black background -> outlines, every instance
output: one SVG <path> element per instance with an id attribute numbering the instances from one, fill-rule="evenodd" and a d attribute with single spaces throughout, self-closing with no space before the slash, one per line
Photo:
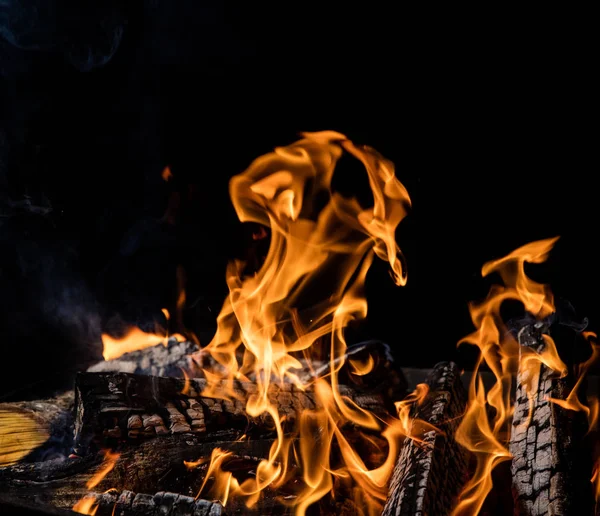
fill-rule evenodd
<path id="1" fill-rule="evenodd" d="M 185 324 L 199 332 L 208 332 L 225 293 L 224 268 L 228 259 L 241 254 L 251 239 L 235 218 L 227 193 L 228 180 L 262 153 L 295 140 L 301 131 L 332 129 L 377 149 L 396 164 L 397 175 L 412 197 L 413 210 L 398 230 L 398 241 L 407 258 L 409 278 L 406 288 L 394 287 L 383 263 L 375 266 L 368 280 L 369 317 L 360 335 L 385 339 L 402 365 L 425 367 L 456 356 L 456 341 L 472 330 L 467 303 L 484 297 L 490 284 L 478 276 L 482 264 L 530 241 L 561 235 L 550 261 L 538 274 L 597 328 L 599 312 L 596 122 L 597 108 L 590 33 L 585 13 L 424 8 L 326 8 L 303 3 L 284 7 L 160 1 L 148 2 L 81 4 L 72 13 L 62 33 L 50 31 L 53 39 L 94 46 L 94 30 L 110 6 L 124 25 L 122 42 L 105 65 L 87 68 L 66 58 L 64 47 L 20 49 L 4 40 L 2 47 L 2 203 L 30 198 L 33 204 L 51 203 L 52 211 L 40 228 L 23 214 L 16 215 L 18 237 L 42 242 L 44 250 L 24 258 L 4 258 L 4 313 L 2 345 L 6 356 L 40 345 L 33 330 L 24 346 L 21 326 L 39 318 L 60 335 L 53 347 L 80 346 L 77 337 L 64 336 L 54 315 L 34 307 L 41 299 L 33 295 L 15 305 L 14 292 L 29 289 L 28 272 L 21 262 L 69 253 L 64 269 L 89 286 L 91 311 L 99 310 L 105 330 L 115 312 L 140 324 L 174 302 L 176 264 L 185 265 L 188 296 Z M 175 226 L 160 222 L 172 191 L 180 191 L 181 206 Z M 165 184 L 160 171 L 169 164 L 175 180 Z M 14 234 L 3 229 L 3 245 L 14 248 Z M 20 261 L 21 275 L 8 275 L 12 259 Z"/>

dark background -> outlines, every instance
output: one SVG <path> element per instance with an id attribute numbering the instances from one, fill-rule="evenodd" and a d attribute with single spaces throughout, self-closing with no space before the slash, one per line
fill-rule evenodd
<path id="1" fill-rule="evenodd" d="M 0 130 L 1 344 L 4 361 L 17 377 L 64 373 L 98 357 L 100 332 L 113 328 L 116 320 L 149 325 L 164 306 L 173 309 L 177 292 L 177 265 L 185 269 L 187 298 L 185 326 L 208 336 L 226 290 L 223 270 L 228 259 L 245 253 L 252 233 L 238 224 L 228 198 L 227 181 L 262 153 L 295 140 L 300 131 L 332 129 L 377 149 L 396 164 L 397 174 L 410 193 L 414 209 L 400 227 L 397 239 L 407 258 L 409 279 L 405 289 L 393 286 L 384 263 L 375 265 L 368 280 L 369 318 L 358 335 L 388 341 L 401 365 L 427 367 L 442 359 L 456 358 L 456 341 L 472 330 L 467 303 L 484 297 L 490 284 L 479 278 L 480 265 L 532 240 L 562 235 L 548 264 L 536 273 L 596 328 L 600 317 L 597 224 L 596 83 L 586 14 L 557 11 L 466 10 L 362 7 L 337 9 L 301 3 L 282 7 L 240 6 L 225 2 L 162 1 L 8 2 L 0 7 L 1 125 Z M 174 179 L 167 183 L 160 176 L 168 164 Z M 364 183 L 345 186 L 360 193 Z"/>

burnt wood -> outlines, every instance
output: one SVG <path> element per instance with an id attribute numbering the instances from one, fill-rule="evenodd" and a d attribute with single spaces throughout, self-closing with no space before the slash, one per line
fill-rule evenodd
<path id="1" fill-rule="evenodd" d="M 411 417 L 425 421 L 433 425 L 438 429 L 425 432 L 421 443 L 408 437 L 404 443 L 390 482 L 388 499 L 383 510 L 383 516 L 434 515 L 449 514 L 454 507 L 458 494 L 468 478 L 468 465 L 465 450 L 454 440 L 454 436 L 466 407 L 467 396 L 460 378 L 460 371 L 454 362 L 444 362 L 436 365 L 426 380 L 429 390 L 426 398 L 421 405 L 412 409 Z"/>
<path id="2" fill-rule="evenodd" d="M 574 385 L 574 378 L 571 374 L 559 379 L 559 374 L 542 364 L 538 377 L 529 377 L 530 373 L 520 370 L 518 375 L 509 450 L 513 456 L 511 468 L 512 474 L 512 486 L 516 515 L 545 516 L 581 515 L 592 514 L 593 504 L 590 488 L 590 472 L 581 467 L 584 438 L 587 432 L 587 422 L 584 413 L 566 410 L 548 399 L 565 399 Z M 517 334 L 521 349 L 528 347 L 539 353 L 545 348 L 544 334 L 549 332 L 549 327 L 542 323 L 524 325 Z M 527 384 L 531 384 L 532 393 L 527 392 Z"/>
<path id="3" fill-rule="evenodd" d="M 204 440 L 235 440 L 245 435 L 251 438 L 274 437 L 274 429 L 270 416 L 248 417 L 245 411 L 245 400 L 257 391 L 256 385 L 248 382 L 234 382 L 234 388 L 237 399 L 231 401 L 206 397 L 200 395 L 206 386 L 206 379 L 192 379 L 168 378 L 120 373 L 80 373 L 76 380 L 76 410 L 74 446 L 73 450 L 76 455 L 85 455 L 90 448 L 114 448 L 125 442 L 138 442 L 145 439 L 173 435 L 195 436 Z M 298 414 L 304 410 L 316 408 L 314 393 L 300 389 L 291 384 L 272 384 L 269 389 L 269 398 L 278 408 L 280 414 L 286 416 L 286 426 L 291 427 Z M 340 392 L 362 407 L 382 417 L 389 415 L 383 397 L 377 393 L 363 393 L 347 386 L 339 386 Z M 225 383 L 221 391 L 225 393 Z"/>

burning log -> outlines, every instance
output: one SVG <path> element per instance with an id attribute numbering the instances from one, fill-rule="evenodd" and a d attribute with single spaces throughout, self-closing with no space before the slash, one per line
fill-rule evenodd
<path id="1" fill-rule="evenodd" d="M 204 397 L 200 394 L 206 386 L 206 379 L 165 378 L 121 373 L 81 373 L 76 379 L 76 411 L 74 453 L 83 456 L 92 442 L 101 448 L 113 447 L 122 442 L 169 435 L 196 436 L 201 439 L 216 440 L 237 440 L 244 434 L 256 438 L 272 437 L 273 428 L 268 416 L 249 418 L 245 411 L 245 400 L 258 391 L 254 383 L 236 382 L 234 388 L 238 399 L 232 401 Z M 303 410 L 316 408 L 316 401 L 313 392 L 302 390 L 291 384 L 271 384 L 269 391 L 271 400 L 291 424 Z M 341 394 L 348 397 L 361 407 L 383 417 L 387 414 L 383 396 L 376 394 L 358 392 L 347 386 L 340 386 Z"/>
<path id="2" fill-rule="evenodd" d="M 588 429 L 584 413 L 570 411 L 551 401 L 550 398 L 565 400 L 573 386 L 569 377 L 559 378 L 559 373 L 541 363 L 539 374 L 535 375 L 522 366 L 517 377 L 517 388 L 509 450 L 513 456 L 512 463 L 513 492 L 516 513 L 537 516 L 548 515 L 589 514 L 593 503 L 589 490 L 589 477 L 578 464 L 581 453 L 579 446 Z M 549 329 L 547 324 L 540 322 L 524 326 L 518 333 L 521 355 L 525 347 L 530 348 L 537 353 L 541 353 L 547 345 L 544 338 Z"/>
<path id="3" fill-rule="evenodd" d="M 88 372 L 118 372 L 159 376 L 171 376 L 182 377 L 182 370 L 188 369 L 190 357 L 198 351 L 198 346 L 190 341 L 179 341 L 175 338 L 169 338 L 165 345 L 160 344 L 124 354 L 115 359 L 103 361 L 97 363 L 88 368 Z"/>
<path id="4" fill-rule="evenodd" d="M 223 508 L 220 503 L 167 492 L 159 492 L 154 495 L 144 494 L 138 494 L 125 490 L 121 492 L 110 490 L 105 493 L 91 493 L 85 497 L 97 508 L 95 516 L 111 516 L 115 514 L 122 516 L 150 515 L 157 514 L 168 516 L 219 516 L 223 514 Z"/>
<path id="5" fill-rule="evenodd" d="M 456 498 L 468 476 L 467 461 L 464 449 L 455 442 L 454 433 L 465 410 L 467 397 L 460 378 L 460 372 L 456 364 L 450 362 L 437 364 L 426 381 L 429 391 L 424 401 L 413 409 L 411 416 L 435 426 L 438 430 L 426 431 L 420 441 L 407 438 L 404 444 L 390 483 L 389 496 L 382 515 L 391 516 L 422 514 L 449 514 L 454 506 Z"/>

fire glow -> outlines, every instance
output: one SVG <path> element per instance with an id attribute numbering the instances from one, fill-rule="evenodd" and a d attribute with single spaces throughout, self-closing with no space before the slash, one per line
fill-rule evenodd
<path id="1" fill-rule="evenodd" d="M 254 418 L 269 413 L 278 435 L 268 457 L 259 464 L 255 477 L 240 483 L 220 466 L 226 461 L 225 453 L 214 452 L 209 469 L 216 479 L 209 495 L 226 503 L 229 496 L 243 496 L 249 507 L 255 506 L 264 488 L 278 488 L 291 479 L 290 459 L 293 455 L 301 468 L 302 487 L 292 501 L 297 514 L 304 514 L 309 506 L 331 492 L 338 483 L 351 483 L 356 505 L 373 514 L 380 512 L 387 495 L 387 483 L 396 458 L 403 429 L 399 419 L 382 421 L 339 394 L 338 373 L 344 363 L 345 343 L 343 330 L 352 321 L 366 317 L 367 304 L 363 293 L 365 278 L 375 256 L 389 262 L 393 281 L 404 286 L 406 279 L 402 257 L 395 240 L 395 230 L 410 208 L 409 194 L 395 176 L 393 164 L 372 149 L 357 147 L 341 134 L 333 132 L 305 133 L 302 140 L 256 159 L 245 172 L 230 181 L 230 196 L 240 221 L 257 223 L 270 229 L 271 237 L 269 251 L 261 268 L 254 276 L 244 277 L 244 263 L 232 261 L 227 268 L 227 282 L 230 293 L 217 320 L 218 328 L 213 339 L 201 352 L 210 354 L 222 368 L 203 373 L 210 382 L 203 396 L 231 399 L 236 397 L 234 380 L 253 381 L 257 392 L 246 401 L 246 412 Z M 330 189 L 336 164 L 344 152 L 361 161 L 366 171 L 375 204 L 368 209 Z M 319 407 L 301 414 L 294 428 L 285 430 L 285 418 L 269 397 L 269 385 L 288 381 L 302 389 L 312 389 Z M 344 437 L 343 428 L 347 423 L 381 434 L 388 442 L 387 458 L 380 466 L 370 469 Z M 330 368 L 327 378 L 318 378 L 310 385 L 303 384 L 295 371 L 301 369 L 301 357 L 309 363 L 324 351 L 329 356 Z M 297 308 L 307 291 L 333 279 L 332 287 L 319 302 L 302 311 Z M 334 442 L 341 458 L 334 464 L 330 458 Z M 322 210 L 315 204 L 322 195 L 327 197 Z M 354 364 L 355 370 L 366 372 L 369 365 Z"/>
<path id="2" fill-rule="evenodd" d="M 395 403 L 397 413 L 383 420 L 340 393 L 340 373 L 343 367 L 358 377 L 369 374 L 374 368 L 373 356 L 361 361 L 346 358 L 345 327 L 368 316 L 364 291 L 366 276 L 376 257 L 388 263 L 393 282 L 400 287 L 408 281 L 403 258 L 395 239 L 396 230 L 412 205 L 408 193 L 395 175 L 393 164 L 369 147 L 358 147 L 338 132 L 304 133 L 302 140 L 256 159 L 247 170 L 230 181 L 230 197 L 240 222 L 260 225 L 259 239 L 270 237 L 268 252 L 258 272 L 249 275 L 242 261 L 232 261 L 225 270 L 229 294 L 217 319 L 217 330 L 211 342 L 197 352 L 194 363 L 203 364 L 202 356 L 210 355 L 214 367 L 183 372 L 187 392 L 190 378 L 200 375 L 208 380 L 203 397 L 244 402 L 246 415 L 255 418 L 268 416 L 277 435 L 267 457 L 259 462 L 254 474 L 240 481 L 226 466 L 234 453 L 217 447 L 209 457 L 184 463 L 187 468 L 206 467 L 206 476 L 196 496 L 220 501 L 225 507 L 233 497 L 242 498 L 249 508 L 256 507 L 265 489 L 281 494 L 278 501 L 300 515 L 327 497 L 348 496 L 356 513 L 379 515 L 388 496 L 389 480 L 405 437 L 422 444 L 422 435 L 437 428 L 413 416 L 428 394 L 428 385 L 421 384 L 403 400 Z M 556 312 L 551 289 L 526 277 L 524 265 L 544 263 L 558 237 L 529 243 L 482 267 L 482 277 L 497 273 L 504 284 L 494 285 L 485 301 L 469 305 L 475 331 L 458 342 L 478 347 L 479 355 L 468 390 L 468 402 L 455 438 L 474 458 L 474 471 L 460 494 L 453 515 L 479 514 L 493 486 L 491 473 L 498 464 L 513 459 L 508 446 L 513 418 L 513 380 L 519 376 L 531 400 L 543 365 L 562 377 L 569 372 L 550 336 L 544 334 L 544 348 L 540 352 L 521 345 L 508 330 L 499 312 L 505 301 L 517 301 L 538 322 Z M 346 153 L 364 166 L 374 203 L 369 208 L 332 190 L 332 178 L 339 160 Z M 590 399 L 585 405 L 576 394 L 582 379 L 600 353 L 592 333 L 585 333 L 593 348 L 592 356 L 574 372 L 579 377 L 569 397 L 549 400 L 566 409 L 586 413 L 591 430 L 598 423 L 598 400 Z M 286 383 L 311 393 L 316 404 L 291 421 L 272 398 L 273 387 Z M 104 354 L 106 361 L 133 350 L 166 342 L 166 337 L 133 329 L 122 339 L 104 338 Z M 358 428 L 363 439 L 377 447 L 380 459 L 375 465 L 360 454 L 356 443 L 348 441 L 344 428 Z M 298 373 L 324 360 L 330 363 L 325 374 L 306 377 Z M 486 391 L 480 371 L 485 366 L 495 376 L 495 384 Z M 241 400 L 236 381 L 255 385 L 251 395 Z M 599 493 L 600 480 L 596 468 L 593 481 Z"/>

